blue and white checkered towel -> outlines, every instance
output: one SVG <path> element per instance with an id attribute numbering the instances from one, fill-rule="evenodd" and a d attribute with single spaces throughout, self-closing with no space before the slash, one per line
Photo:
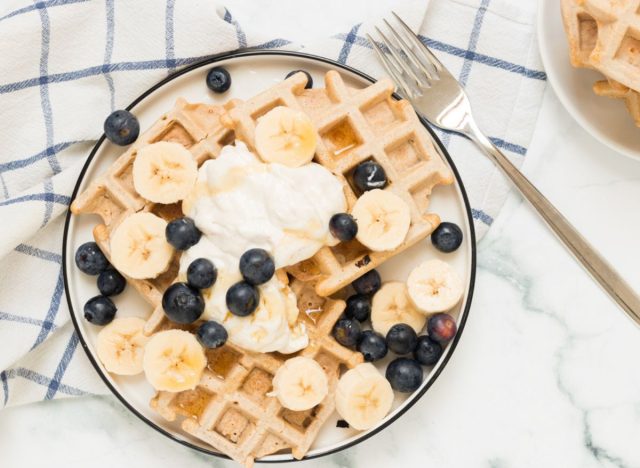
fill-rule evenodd
<path id="1" fill-rule="evenodd" d="M 171 71 L 214 53 L 250 46 L 301 49 L 286 38 L 265 37 L 260 31 L 244 27 L 227 9 L 213 4 L 210 0 L 168 0 L 164 3 L 139 0 L 129 2 L 74 0 L 4 0 L 0 6 L 0 221 L 0 407 L 38 400 L 107 392 L 78 345 L 65 302 L 61 269 L 61 248 L 63 220 L 76 179 L 91 147 L 100 134 L 103 120 L 113 109 L 120 108 Z M 523 160 L 533 130 L 545 80 L 537 55 L 534 28 L 535 2 L 500 0 L 424 0 L 403 2 L 395 8 L 466 85 L 483 128 L 518 164 Z M 457 136 L 443 135 L 443 139 L 460 169 L 470 195 L 479 236 L 485 232 L 502 205 L 508 189 L 491 165 L 467 142 Z M 383 73 L 364 37 L 370 24 L 356 24 L 339 34 L 303 46 L 305 51 L 329 57 L 378 77 Z M 326 0 L 328 14 L 340 10 L 341 0 Z"/>

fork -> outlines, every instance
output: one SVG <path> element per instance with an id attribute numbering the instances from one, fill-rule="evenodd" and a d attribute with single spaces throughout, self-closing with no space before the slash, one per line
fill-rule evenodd
<path id="1" fill-rule="evenodd" d="M 375 52 L 394 81 L 398 90 L 428 122 L 444 130 L 461 134 L 473 142 L 494 162 L 519 190 L 574 257 L 636 324 L 640 325 L 640 298 L 629 285 L 548 200 L 480 130 L 474 119 L 467 95 L 457 80 L 396 13 L 392 12 L 400 27 L 396 29 L 385 19 L 390 36 L 389 39 L 379 28 L 375 28 L 381 40 L 381 45 L 367 33 L 367 37 Z"/>

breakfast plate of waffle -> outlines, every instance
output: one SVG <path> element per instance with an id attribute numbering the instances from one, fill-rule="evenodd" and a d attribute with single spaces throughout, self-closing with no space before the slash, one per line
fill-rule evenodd
<path id="1" fill-rule="evenodd" d="M 618 152 L 634 159 L 640 159 L 640 0 L 540 0 L 538 14 L 538 34 L 541 55 L 548 78 L 559 99 L 567 110 L 587 132 Z"/>
<path id="2" fill-rule="evenodd" d="M 105 116 L 104 131 L 80 174 L 65 225 L 63 267 L 66 297 L 80 341 L 95 369 L 116 397 L 140 419 L 172 440 L 208 454 L 227 457 L 247 467 L 262 461 L 292 461 L 329 454 L 353 445 L 383 430 L 415 404 L 435 381 L 452 356 L 470 310 L 475 274 L 475 241 L 471 211 L 460 176 L 444 147 L 407 102 L 398 99 L 390 80 L 375 81 L 363 73 L 330 60 L 294 52 L 244 51 L 221 55 L 182 69 L 148 90 L 127 108 Z"/>

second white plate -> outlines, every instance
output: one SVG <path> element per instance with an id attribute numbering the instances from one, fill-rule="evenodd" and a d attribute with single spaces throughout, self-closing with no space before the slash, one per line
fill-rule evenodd
<path id="1" fill-rule="evenodd" d="M 563 105 L 576 121 L 590 134 L 619 153 L 640 161 L 640 128 L 636 127 L 626 110 L 623 101 L 600 97 L 593 93 L 592 86 L 594 82 L 603 79 L 603 75 L 593 70 L 577 69 L 571 66 L 569 58 L 569 51 L 558 0 L 540 0 L 537 23 L 540 52 L 548 80 Z"/>

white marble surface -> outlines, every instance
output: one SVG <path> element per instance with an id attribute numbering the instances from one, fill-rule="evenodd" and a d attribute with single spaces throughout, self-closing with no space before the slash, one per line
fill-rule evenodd
<path id="1" fill-rule="evenodd" d="M 513 194 L 479 249 L 476 293 L 468 324 L 453 358 L 431 390 L 412 410 L 386 430 L 354 448 L 332 456 L 295 465 L 303 467 L 333 466 L 338 467 L 428 466 L 453 467 L 640 467 L 640 332 L 584 274 L 521 199 Z M 640 291 L 640 214 L 640 163 L 625 159 L 597 143 L 570 118 L 548 88 L 524 171 L 631 283 Z M 51 402 L 7 409 L 0 413 L 0 466 L 7 467 L 100 467 L 125 466 L 148 467 L 232 467 L 231 463 L 202 455 L 173 443 L 140 422 L 112 397 L 96 397 Z"/>

